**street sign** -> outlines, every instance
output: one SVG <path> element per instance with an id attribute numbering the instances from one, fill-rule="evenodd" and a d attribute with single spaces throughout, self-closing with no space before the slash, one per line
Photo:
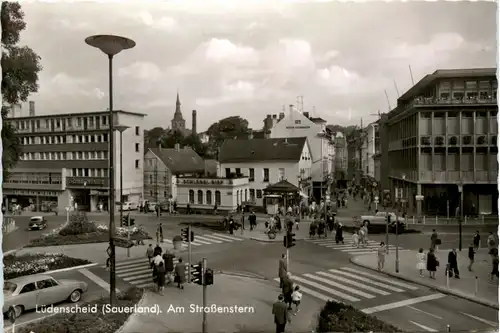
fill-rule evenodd
<path id="1" fill-rule="evenodd" d="M 422 201 L 424 198 L 424 196 L 422 195 L 415 195 L 415 199 L 418 201 Z"/>
<path id="2" fill-rule="evenodd" d="M 111 247 L 108 247 L 106 251 L 109 257 L 110 255 L 111 257 Z"/>
<path id="3" fill-rule="evenodd" d="M 129 248 L 133 247 L 134 243 L 132 241 L 125 238 L 118 237 L 114 237 L 116 238 L 113 238 L 115 246 L 123 248 Z"/>
<path id="4" fill-rule="evenodd" d="M 374 198 L 375 201 L 378 201 L 379 199 L 378 195 L 377 197 L 376 195 Z"/>

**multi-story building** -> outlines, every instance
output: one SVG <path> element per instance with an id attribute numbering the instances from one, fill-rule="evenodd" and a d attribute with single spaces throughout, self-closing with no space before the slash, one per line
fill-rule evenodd
<path id="1" fill-rule="evenodd" d="M 26 209 L 41 210 L 50 208 L 64 211 L 66 207 L 76 207 L 80 210 L 96 211 L 101 203 L 104 210 L 109 206 L 109 111 L 66 114 L 35 115 L 34 104 L 30 104 L 30 116 L 9 118 L 16 130 L 20 141 L 20 159 L 10 176 L 3 184 L 4 203 L 8 205 L 14 201 Z M 120 133 L 115 131 L 114 140 L 116 201 L 120 202 L 120 172 L 123 172 L 123 201 L 137 202 L 142 198 L 143 184 L 143 128 L 144 114 L 125 111 L 114 111 L 114 123 L 129 127 L 123 133 L 123 161 L 123 165 L 120 165 Z"/>
<path id="2" fill-rule="evenodd" d="M 268 115 L 265 121 L 274 123 L 270 134 L 270 138 L 283 138 L 306 137 L 311 149 L 312 163 L 312 168 L 313 196 L 319 200 L 321 187 L 326 191 L 328 178 L 333 174 L 335 163 L 334 159 L 335 151 L 335 147 L 326 126 L 326 121 L 320 118 L 311 117 L 308 112 L 301 112 L 291 105 L 288 114 L 280 113 L 279 118 Z M 278 119 L 275 123 L 274 119 Z"/>
<path id="3" fill-rule="evenodd" d="M 144 154 L 144 199 L 153 202 L 161 203 L 169 200 L 177 198 L 176 176 L 180 175 L 193 176 L 201 175 L 205 174 L 205 164 L 203 160 L 194 150 L 189 147 L 182 148 L 177 143 L 173 149 L 161 148 L 151 148 Z"/>
<path id="4" fill-rule="evenodd" d="M 250 202 L 257 206 L 264 207 L 264 197 L 263 190 L 270 185 L 277 183 L 282 180 L 286 180 L 290 183 L 300 188 L 306 195 L 310 195 L 310 181 L 312 162 L 312 157 L 307 139 L 306 137 L 298 138 L 290 138 L 255 139 L 239 140 L 226 140 L 220 148 L 219 161 L 219 177 L 225 178 L 245 176 L 249 179 L 249 189 L 248 196 L 242 195 L 237 203 Z"/>
<path id="5" fill-rule="evenodd" d="M 497 89 L 496 68 L 481 69 L 438 70 L 426 76 L 399 98 L 397 107 L 388 114 L 384 128 L 388 135 L 388 151 L 387 166 L 381 168 L 388 171 L 390 189 L 393 199 L 406 199 L 410 210 L 415 209 L 417 213 L 449 215 L 453 216 L 460 211 L 462 197 L 463 214 L 496 213 L 498 196 L 497 183 L 498 171 L 497 154 L 498 150 L 497 143 L 498 128 L 497 119 Z"/>
<path id="6" fill-rule="evenodd" d="M 375 180 L 375 161 L 374 157 L 377 153 L 377 147 L 380 143 L 379 136 L 378 122 L 373 122 L 364 128 L 363 139 L 363 143 L 361 149 L 361 168 L 364 176 L 370 179 Z"/>

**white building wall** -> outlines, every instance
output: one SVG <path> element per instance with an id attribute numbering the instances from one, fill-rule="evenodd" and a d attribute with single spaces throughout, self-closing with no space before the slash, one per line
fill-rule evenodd
<path id="1" fill-rule="evenodd" d="M 144 190 L 144 200 L 156 202 L 156 189 L 158 192 L 158 200 L 160 203 L 168 200 L 170 195 L 175 199 L 176 197 L 176 186 L 175 188 L 176 177 L 172 175 L 170 171 L 157 156 L 150 151 L 148 151 L 144 156 L 143 166 L 144 166 L 143 178 Z"/>
<path id="2" fill-rule="evenodd" d="M 376 152 L 375 141 L 376 134 L 377 124 L 373 123 L 369 125 L 365 128 L 366 135 L 362 149 L 362 169 L 364 174 L 369 176 L 375 178 L 375 165 L 374 156 Z"/>

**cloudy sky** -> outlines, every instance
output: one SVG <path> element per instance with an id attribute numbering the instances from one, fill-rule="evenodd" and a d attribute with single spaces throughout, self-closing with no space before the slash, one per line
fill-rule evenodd
<path id="1" fill-rule="evenodd" d="M 127 2 L 22 3 L 28 25 L 20 43 L 29 45 L 41 56 L 44 69 L 41 75 L 39 93 L 31 99 L 36 101 L 37 114 L 95 111 L 107 109 L 107 61 L 104 55 L 84 43 L 85 37 L 95 34 L 118 34 L 134 39 L 137 44 L 135 48 L 119 54 L 115 59 L 115 108 L 148 114 L 145 127 L 169 126 L 175 107 L 175 92 L 179 89 L 184 116 L 190 128 L 191 110 L 198 110 L 198 129 L 203 130 L 216 120 L 233 115 L 239 115 L 249 120 L 251 127 L 261 129 L 266 114 L 279 113 L 284 105 L 295 104 L 297 96 L 304 96 L 304 111 L 309 111 L 333 124 L 359 124 L 361 116 L 365 123 L 376 120 L 377 110 L 388 111 L 385 89 L 393 106 L 397 97 L 395 81 L 401 94 L 412 85 L 408 66 L 411 65 L 415 81 L 439 68 L 494 67 L 496 60 L 496 5 L 491 2 L 471 2 L 341 3 L 337 2 L 295 3 L 269 0 L 197 1 L 183 0 L 164 2 L 142 1 Z"/>

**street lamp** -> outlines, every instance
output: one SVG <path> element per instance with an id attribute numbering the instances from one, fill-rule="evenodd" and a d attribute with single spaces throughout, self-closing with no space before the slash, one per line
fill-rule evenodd
<path id="1" fill-rule="evenodd" d="M 123 132 L 129 128 L 129 126 L 123 125 L 116 125 L 115 124 L 114 129 L 120 133 L 120 206 L 121 204 L 120 211 L 120 226 L 123 226 Z"/>
<path id="2" fill-rule="evenodd" d="M 108 56 L 109 64 L 109 69 L 108 73 L 109 77 L 109 209 L 110 213 L 109 232 L 109 237 L 110 277 L 110 302 L 113 306 L 116 301 L 116 296 L 115 247 L 114 243 L 115 225 L 114 217 L 115 203 L 114 155 L 114 130 L 113 107 L 113 81 L 112 77 L 113 69 L 113 57 L 117 54 L 124 50 L 133 48 L 137 44 L 132 40 L 124 37 L 111 35 L 95 35 L 86 38 L 85 41 L 88 45 L 99 49 Z"/>

